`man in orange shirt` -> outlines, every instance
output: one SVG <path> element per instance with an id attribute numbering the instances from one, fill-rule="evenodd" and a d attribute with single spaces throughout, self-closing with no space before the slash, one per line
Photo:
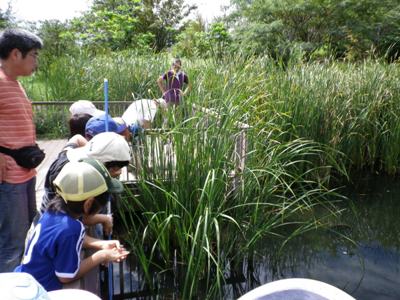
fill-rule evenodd
<path id="1" fill-rule="evenodd" d="M 6 29 L 0 33 L 0 146 L 14 149 L 34 145 L 36 141 L 36 136 L 31 103 L 17 78 L 21 76 L 29 76 L 36 70 L 38 51 L 43 45 L 41 39 L 32 33 L 18 29 Z M 10 156 L 0 153 L 0 272 L 11 272 L 20 262 L 24 248 L 25 236 L 36 213 L 35 185 L 36 179 L 36 170 L 23 168 Z"/>

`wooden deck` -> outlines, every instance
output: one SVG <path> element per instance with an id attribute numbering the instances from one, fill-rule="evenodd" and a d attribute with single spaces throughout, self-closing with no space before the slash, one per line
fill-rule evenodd
<path id="1" fill-rule="evenodd" d="M 41 164 L 36 168 L 37 172 L 36 181 L 36 199 L 37 207 L 39 210 L 44 190 L 44 185 L 45 177 L 49 168 L 52 163 L 56 158 L 65 145 L 67 141 L 66 139 L 59 139 L 57 140 L 39 140 L 38 143 L 39 147 L 44 150 L 46 154 L 45 158 Z"/>

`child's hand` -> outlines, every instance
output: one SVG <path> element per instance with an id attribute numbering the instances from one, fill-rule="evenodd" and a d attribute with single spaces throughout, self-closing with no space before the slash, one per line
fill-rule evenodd
<path id="1" fill-rule="evenodd" d="M 104 218 L 103 222 L 102 222 L 104 234 L 108 236 L 109 235 L 112 233 L 113 225 L 113 219 L 111 215 L 106 215 Z"/>
<path id="2" fill-rule="evenodd" d="M 101 249 L 106 249 L 104 250 L 111 249 L 115 249 L 113 248 L 120 249 L 125 249 L 120 243 L 118 240 L 102 240 L 101 243 Z"/>
<path id="3" fill-rule="evenodd" d="M 78 147 L 81 147 L 87 144 L 87 140 L 81 135 L 77 134 L 75 135 L 69 139 L 68 143 L 74 143 L 78 145 Z"/>
<path id="4" fill-rule="evenodd" d="M 106 261 L 103 263 L 115 262 L 119 262 L 126 259 L 126 258 L 129 253 L 130 252 L 122 248 L 118 249 L 119 248 L 112 248 L 114 249 L 103 250 L 101 251 L 105 251 L 106 257 Z"/>

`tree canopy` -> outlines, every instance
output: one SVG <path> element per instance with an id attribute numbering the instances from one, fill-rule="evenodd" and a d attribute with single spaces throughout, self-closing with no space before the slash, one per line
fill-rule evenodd
<path id="1" fill-rule="evenodd" d="M 336 0 L 232 0 L 236 7 L 235 13 L 231 14 L 229 21 L 234 30 L 235 41 L 241 46 L 256 53 L 283 54 L 285 50 L 299 49 L 309 55 L 327 55 L 339 58 L 346 57 L 352 59 L 360 58 L 373 54 L 381 56 L 386 55 L 397 56 L 400 49 L 399 39 L 400 35 L 400 0 L 346 0 L 342 1 Z"/>
<path id="2" fill-rule="evenodd" d="M 95 0 L 91 8 L 83 17 L 75 18 L 72 22 L 74 31 L 77 33 L 79 39 L 84 45 L 108 48 L 114 50 L 122 50 L 128 48 L 152 48 L 159 51 L 171 45 L 173 42 L 182 25 L 181 22 L 195 7 L 184 4 L 184 0 L 116 0 Z"/>
<path id="3" fill-rule="evenodd" d="M 9 3 L 7 9 L 4 11 L 0 9 L 0 29 L 6 28 L 12 26 L 14 21 L 12 14 L 12 8 L 11 3 Z"/>
<path id="4" fill-rule="evenodd" d="M 327 58 L 356 60 L 368 57 L 384 57 L 392 61 L 399 58 L 400 48 L 400 0 L 231 0 L 231 6 L 228 14 L 208 24 L 198 16 L 194 21 L 187 18 L 196 7 L 185 4 L 184 0 L 94 0 L 90 9 L 80 17 L 64 22 L 52 20 L 38 23 L 36 29 L 45 40 L 46 44 L 52 47 L 51 54 L 60 55 L 64 52 L 73 51 L 74 47 L 83 48 L 96 52 L 101 50 L 114 51 L 133 49 L 145 52 L 172 49 L 179 55 L 192 56 L 215 56 L 219 57 L 225 53 L 240 51 L 249 55 L 268 55 L 282 60 L 295 55 L 305 59 L 322 59 Z M 4 28 L 13 23 L 12 10 L 10 5 L 8 10 L 0 12 L 0 27 Z"/>

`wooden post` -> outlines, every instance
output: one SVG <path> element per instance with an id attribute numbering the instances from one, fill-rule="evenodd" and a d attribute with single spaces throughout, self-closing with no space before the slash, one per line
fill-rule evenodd
<path id="1" fill-rule="evenodd" d="M 246 138 L 247 131 L 249 127 L 247 124 L 241 124 L 240 126 L 241 130 L 239 134 L 236 136 L 235 141 L 234 160 L 235 158 L 235 167 L 233 177 L 234 175 L 233 184 L 233 191 L 236 191 L 237 189 L 240 185 L 243 180 L 243 172 L 245 168 L 245 164 L 247 149 L 247 136 Z"/>

